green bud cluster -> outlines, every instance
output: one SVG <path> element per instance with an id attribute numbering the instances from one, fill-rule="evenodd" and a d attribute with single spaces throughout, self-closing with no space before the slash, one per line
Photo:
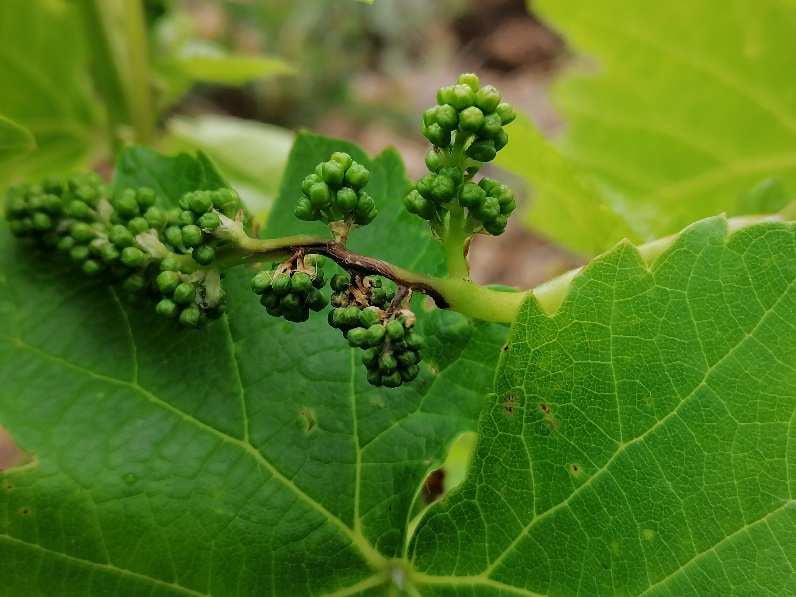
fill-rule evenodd
<path id="1" fill-rule="evenodd" d="M 165 208 L 159 205 L 156 193 L 147 187 L 121 189 L 112 196 L 100 177 L 92 172 L 10 189 L 7 198 L 7 217 L 12 234 L 32 241 L 46 250 L 62 253 L 79 266 L 85 274 L 93 276 L 104 275 L 130 298 L 148 295 L 156 301 L 155 311 L 160 315 L 176 319 L 185 326 L 194 327 L 220 315 L 224 308 L 224 295 L 218 270 L 202 267 L 212 263 L 219 241 L 211 235 L 221 222 L 220 213 L 232 218 L 241 210 L 241 203 L 236 193 L 229 189 L 188 193 L 179 200 L 180 208 Z"/>
<path id="2" fill-rule="evenodd" d="M 461 75 L 457 84 L 440 88 L 437 93 L 437 105 L 424 111 L 422 133 L 436 148 L 446 148 L 456 143 L 460 150 L 464 150 L 467 156 L 478 162 L 488 162 L 494 159 L 496 155 L 508 142 L 508 137 L 503 127 L 515 120 L 515 114 L 511 104 L 501 101 L 501 95 L 493 85 L 481 86 L 478 76 L 470 73 Z"/>
<path id="3" fill-rule="evenodd" d="M 278 265 L 271 269 L 259 271 L 253 278 L 251 284 L 253 291 L 261 296 L 260 301 L 270 315 L 283 317 L 289 321 L 302 322 L 308 320 L 310 311 L 321 311 L 328 303 L 321 291 L 325 284 L 324 274 L 319 263 L 308 258 L 302 260 L 298 266 L 294 266 L 292 262 Z"/>
<path id="4" fill-rule="evenodd" d="M 76 229 L 80 242 L 74 239 L 64 242 L 60 248 L 67 253 L 76 245 L 81 244 L 84 248 L 76 251 L 77 257 L 84 253 L 88 256 L 88 243 L 94 236 L 95 231 L 91 224 L 97 217 L 97 207 L 100 201 L 106 198 L 108 192 L 100 177 L 94 174 L 84 174 L 62 180 L 48 179 L 38 184 L 23 185 L 11 188 L 8 192 L 6 202 L 6 215 L 10 230 L 17 237 L 30 239 L 44 247 L 57 247 L 62 239 L 69 236 L 68 226 L 72 224 L 81 224 Z"/>
<path id="5" fill-rule="evenodd" d="M 425 160 L 430 173 L 418 180 L 403 199 L 408 211 L 429 221 L 440 238 L 445 234 L 446 218 L 453 209 L 462 212 L 466 234 L 481 232 L 499 236 L 505 229 L 509 218 L 516 207 L 514 195 L 508 187 L 485 177 L 477 184 L 472 180 L 483 162 L 491 161 L 509 140 L 503 127 L 514 120 L 515 114 L 510 104 L 502 101 L 499 92 L 491 85 L 481 86 L 478 77 L 473 74 L 462 74 L 458 84 L 441 88 L 437 94 L 438 104 L 425 112 L 423 118 L 423 133 L 434 145 L 427 154 Z"/>
<path id="6" fill-rule="evenodd" d="M 223 188 L 212 191 L 202 190 L 186 193 L 178 201 L 179 209 L 170 210 L 162 230 L 162 241 L 175 253 L 189 254 L 199 265 L 208 266 L 214 261 L 220 241 L 214 236 L 214 231 L 222 224 L 221 215 L 231 218 L 236 217 L 243 207 L 238 196 L 232 189 Z"/>
<path id="7" fill-rule="evenodd" d="M 367 225 L 379 214 L 374 199 L 364 189 L 369 179 L 369 172 L 364 166 L 353 160 L 349 154 L 342 152 L 334 152 L 328 161 L 319 163 L 312 174 L 308 175 L 302 182 L 302 195 L 299 199 L 294 210 L 295 216 L 304 221 L 321 221 L 327 223 L 342 221 L 349 225 Z"/>
<path id="8" fill-rule="evenodd" d="M 378 343 L 369 345 L 365 348 L 361 359 L 367 370 L 367 378 L 369 383 L 375 386 L 384 386 L 393 388 L 414 380 L 419 375 L 419 364 L 422 358 L 421 351 L 425 345 L 422 336 L 414 331 L 414 316 L 410 313 L 409 315 L 401 314 L 378 324 L 384 331 L 382 340 Z M 355 346 L 359 331 L 365 328 L 353 328 L 348 335 L 349 344 Z M 373 336 L 372 325 L 367 331 L 368 336 Z"/>
<path id="9" fill-rule="evenodd" d="M 225 312 L 225 293 L 220 284 L 221 274 L 216 270 L 199 270 L 192 272 L 183 272 L 177 259 L 167 257 L 159 262 L 159 270 L 154 281 L 154 290 L 160 295 L 154 311 L 162 317 L 177 319 L 180 324 L 186 327 L 199 327 L 209 319 L 217 319 Z"/>
<path id="10" fill-rule="evenodd" d="M 347 273 L 338 273 L 331 277 L 330 284 L 333 292 L 331 296 L 331 304 L 335 309 L 360 306 L 362 307 L 375 306 L 385 309 L 395 296 L 395 289 L 391 286 L 385 286 L 381 278 L 370 276 L 361 277 L 356 275 L 353 281 L 351 275 Z"/>
<path id="11" fill-rule="evenodd" d="M 352 279 L 348 273 L 334 275 L 330 282 L 333 291 L 332 300 L 334 307 L 329 313 L 328 320 L 331 326 L 341 331 L 348 341 L 350 346 L 363 349 L 362 361 L 368 371 L 367 380 L 374 386 L 397 387 L 416 378 L 419 372 L 420 352 L 424 345 L 422 337 L 412 330 L 416 318 L 411 311 L 403 310 L 395 313 L 389 308 L 395 292 L 392 288 L 385 288 L 379 278 L 368 277 Z"/>

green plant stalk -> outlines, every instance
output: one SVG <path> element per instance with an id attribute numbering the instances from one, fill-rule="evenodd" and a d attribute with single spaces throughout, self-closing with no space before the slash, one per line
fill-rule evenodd
<path id="1" fill-rule="evenodd" d="M 151 78 L 149 70 L 148 43 L 142 2 L 138 0 L 85 0 L 84 7 L 90 24 L 98 30 L 96 50 L 99 72 L 95 74 L 99 79 L 98 85 L 107 103 L 112 126 L 111 135 L 112 144 L 116 149 L 120 143 L 115 128 L 120 124 L 132 125 L 135 141 L 141 143 L 150 143 L 154 137 L 155 117 L 151 90 Z"/>
<path id="2" fill-rule="evenodd" d="M 471 233 L 466 227 L 466 220 L 464 210 L 456 201 L 450 210 L 447 225 L 444 231 L 442 242 L 446 259 L 449 277 L 459 279 L 469 279 L 469 265 L 466 253 L 466 249 Z M 457 133 L 450 155 L 449 164 L 457 167 L 464 171 L 466 159 L 464 150 L 470 135 Z"/>
<path id="3" fill-rule="evenodd" d="M 470 237 L 465 228 L 466 221 L 463 208 L 457 205 L 451 209 L 448 229 L 442 244 L 444 248 L 448 270 L 448 275 L 450 278 L 465 279 L 469 278 L 469 265 L 466 254 L 466 246 Z"/>
<path id="4" fill-rule="evenodd" d="M 151 89 L 151 75 L 149 67 L 148 42 L 143 5 L 142 1 L 128 1 L 125 4 L 126 37 L 130 70 L 130 82 L 131 87 L 128 91 L 128 98 L 130 105 L 131 119 L 139 142 L 146 143 L 151 141 L 154 135 L 154 110 Z"/>
<path id="5" fill-rule="evenodd" d="M 219 253 L 215 266 L 229 267 L 260 259 L 284 259 L 298 254 L 316 254 L 328 257 L 347 269 L 370 275 L 379 275 L 390 279 L 398 284 L 425 294 L 434 299 L 439 308 L 449 308 L 469 317 L 485 321 L 500 323 L 512 323 L 529 294 L 534 296 L 543 310 L 550 314 L 556 311 L 567 294 L 571 281 L 583 268 L 576 268 L 530 291 L 506 291 L 492 289 L 475 283 L 464 277 L 453 276 L 441 277 L 429 276 L 397 266 L 385 261 L 352 252 L 342 243 L 321 237 L 309 235 L 298 235 L 269 239 L 250 238 L 240 227 L 228 237 L 234 245 Z M 637 246 L 640 255 L 648 265 L 673 243 L 677 234 Z M 728 229 L 733 230 L 761 222 L 782 220 L 781 215 L 762 215 L 732 218 L 728 220 Z"/>

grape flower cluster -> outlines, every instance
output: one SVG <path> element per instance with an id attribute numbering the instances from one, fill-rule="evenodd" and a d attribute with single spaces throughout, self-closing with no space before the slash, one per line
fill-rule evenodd
<path id="1" fill-rule="evenodd" d="M 352 159 L 347 152 L 334 152 L 329 160 L 319 163 L 313 173 L 304 178 L 301 185 L 302 193 L 294 209 L 294 215 L 301 220 L 310 221 L 316 220 L 329 224 L 333 222 L 343 222 L 349 227 L 354 224 L 365 225 L 373 221 L 378 212 L 374 199 L 364 189 L 368 182 L 370 174 L 366 167 Z"/>
<path id="2" fill-rule="evenodd" d="M 38 246 L 43 253 L 63 254 L 89 276 L 104 277 L 130 297 L 151 298 L 157 314 L 195 328 L 224 313 L 223 267 L 240 264 L 258 253 L 288 257 L 254 273 L 250 286 L 269 315 L 300 323 L 331 304 L 327 319 L 361 355 L 369 384 L 394 388 L 418 378 L 425 341 L 416 329 L 416 317 L 411 308 L 412 287 L 422 284 L 389 264 L 350 253 L 345 247 L 350 230 L 373 222 L 379 210 L 374 199 L 365 189 L 371 176 L 367 168 L 340 150 L 321 162 L 301 183 L 293 214 L 301 220 L 326 222 L 335 240 L 294 237 L 272 242 L 247 236 L 248 217 L 236 192 L 228 188 L 196 189 L 177 197 L 166 197 L 147 187 L 109 187 L 97 174 L 82 174 L 11 188 L 5 207 L 11 233 Z M 481 85 L 477 75 L 463 73 L 456 84 L 439 89 L 436 105 L 424 112 L 422 133 L 433 145 L 425 158 L 429 173 L 419 179 L 403 198 L 407 210 L 429 221 L 433 232 L 444 243 L 450 266 L 459 251 L 462 257 L 472 233 L 501 234 L 517 204 L 510 188 L 487 177 L 474 180 L 483 164 L 490 162 L 509 140 L 504 127 L 515 119 L 514 110 L 492 85 Z M 327 296 L 323 263 L 330 256 L 344 268 L 330 278 L 331 297 Z M 424 291 L 436 288 L 423 282 Z"/>
<path id="3" fill-rule="evenodd" d="M 508 187 L 492 179 L 482 178 L 477 184 L 472 180 L 484 162 L 490 162 L 509 140 L 504 127 L 516 119 L 512 105 L 503 101 L 497 89 L 490 85 L 481 86 L 478 76 L 471 74 L 462 74 L 457 84 L 440 88 L 437 94 L 437 104 L 424 112 L 422 129 L 423 134 L 433 145 L 424 159 L 430 172 L 419 180 L 403 199 L 407 210 L 429 221 L 438 237 L 444 238 L 453 224 L 451 214 L 455 212 L 460 215 L 464 234 L 484 232 L 493 235 L 504 233 L 510 215 L 516 207 L 514 195 Z"/>
<path id="4" fill-rule="evenodd" d="M 340 330 L 348 341 L 350 346 L 363 349 L 362 361 L 368 371 L 367 379 L 374 386 L 397 387 L 416 378 L 419 373 L 420 352 L 424 345 L 423 337 L 414 330 L 415 316 L 406 306 L 407 300 L 398 300 L 393 288 L 384 286 L 381 278 L 340 273 L 332 277 L 330 284 L 333 291 L 331 301 L 334 308 L 329 312 L 328 321 L 331 326 Z"/>
<path id="5" fill-rule="evenodd" d="M 372 385 L 394 388 L 415 379 L 419 373 L 420 351 L 424 344 L 422 337 L 414 330 L 415 316 L 408 307 L 408 294 L 396 300 L 396 289 L 379 277 L 345 273 L 335 274 L 330 280 L 332 309 L 328 313 L 328 324 L 342 332 L 351 347 L 364 349 L 362 361 L 368 371 L 367 378 Z M 363 189 L 369 178 L 369 172 L 344 152 L 334 152 L 328 161 L 321 162 L 302 182 L 302 195 L 295 208 L 295 215 L 304 220 L 322 220 L 333 228 L 336 223 L 364 225 L 372 221 L 378 210 L 372 197 Z M 328 303 L 317 290 L 323 287 L 322 277 L 308 275 L 303 267 L 294 265 L 294 258 L 269 270 L 258 272 L 252 281 L 254 291 L 262 295 L 261 301 L 271 315 L 282 316 L 294 321 L 304 321 L 309 315 L 309 310 L 318 310 Z M 293 292 L 297 284 L 300 290 L 296 297 Z"/>
<path id="6" fill-rule="evenodd" d="M 16 236 L 29 239 L 44 249 L 63 253 L 89 276 L 106 276 L 130 297 L 148 296 L 156 301 L 155 313 L 168 318 L 174 318 L 187 327 L 197 327 L 205 321 L 219 316 L 224 310 L 224 293 L 219 270 L 212 267 L 217 251 L 225 242 L 213 235 L 223 218 L 242 216 L 241 203 L 236 193 L 228 188 L 194 191 L 179 198 L 177 207 L 166 207 L 153 190 L 147 187 L 118 189 L 114 194 L 97 174 L 90 173 L 15 187 L 9 191 L 6 211 L 11 232 Z"/>
<path id="7" fill-rule="evenodd" d="M 253 291 L 261 296 L 260 300 L 269 315 L 284 317 L 287 321 L 302 322 L 308 320 L 310 311 L 321 311 L 328 303 L 321 290 L 325 285 L 325 279 L 320 260 L 313 255 L 305 257 L 299 254 L 285 263 L 274 265 L 271 269 L 259 271 L 253 278 L 251 283 Z"/>

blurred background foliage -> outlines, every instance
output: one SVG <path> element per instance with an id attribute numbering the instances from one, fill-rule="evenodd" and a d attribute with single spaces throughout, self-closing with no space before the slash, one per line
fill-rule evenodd
<path id="1" fill-rule="evenodd" d="M 394 144 L 401 152 L 413 177 L 422 173 L 425 143 L 418 131 L 419 113 L 434 100 L 435 89 L 463 71 L 475 71 L 499 88 L 524 114 L 509 130 L 511 142 L 495 166 L 522 191 L 525 211 L 501 238 L 478 238 L 472 254 L 474 279 L 529 287 L 576 265 L 625 237 L 639 242 L 674 232 L 697 218 L 721 212 L 735 214 L 779 210 L 790 204 L 796 181 L 796 82 L 788 63 L 796 53 L 796 9 L 792 0 L 698 0 L 649 6 L 629 0 L 583 0 L 378 0 L 372 3 L 341 0 L 6 0 L 0 6 L 0 185 L 89 166 L 109 173 L 115 150 L 128 142 L 147 143 L 166 151 L 202 149 L 212 157 L 262 221 L 266 219 L 296 130 L 305 129 L 353 140 L 372 153 Z"/>

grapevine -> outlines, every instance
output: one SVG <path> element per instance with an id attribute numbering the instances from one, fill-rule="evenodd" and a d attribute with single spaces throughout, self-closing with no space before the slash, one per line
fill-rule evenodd
<path id="1" fill-rule="evenodd" d="M 432 278 L 347 249 L 349 234 L 377 218 L 380 209 L 367 189 L 371 172 L 342 150 L 333 153 L 302 180 L 293 214 L 301 220 L 324 222 L 333 238 L 302 236 L 267 239 L 254 238 L 245 209 L 237 193 L 229 188 L 197 189 L 171 200 L 146 187 L 113 189 L 92 172 L 15 187 L 9 191 L 6 214 L 12 234 L 46 251 L 62 254 L 86 274 L 116 286 L 130 299 L 149 300 L 158 315 L 193 329 L 223 315 L 226 305 L 222 280 L 226 269 L 252 260 L 262 264 L 250 283 L 268 315 L 299 323 L 329 306 L 327 320 L 360 354 L 370 384 L 393 388 L 416 379 L 420 371 L 425 341 L 416 329 L 412 301 L 413 293 L 427 294 L 442 308 L 453 308 L 469 316 L 494 321 L 511 321 L 523 295 L 492 290 L 470 282 L 466 255 L 473 234 L 500 235 L 517 204 L 509 187 L 485 176 L 476 181 L 479 170 L 509 142 L 505 127 L 515 118 L 512 108 L 492 85 L 481 86 L 477 76 L 464 73 L 456 84 L 439 89 L 437 105 L 424 112 L 421 132 L 433 144 L 425 159 L 430 172 L 415 183 L 402 200 L 408 211 L 428 221 L 433 234 L 445 248 L 449 276 Z M 330 260 L 341 269 L 327 280 L 323 267 Z"/>

